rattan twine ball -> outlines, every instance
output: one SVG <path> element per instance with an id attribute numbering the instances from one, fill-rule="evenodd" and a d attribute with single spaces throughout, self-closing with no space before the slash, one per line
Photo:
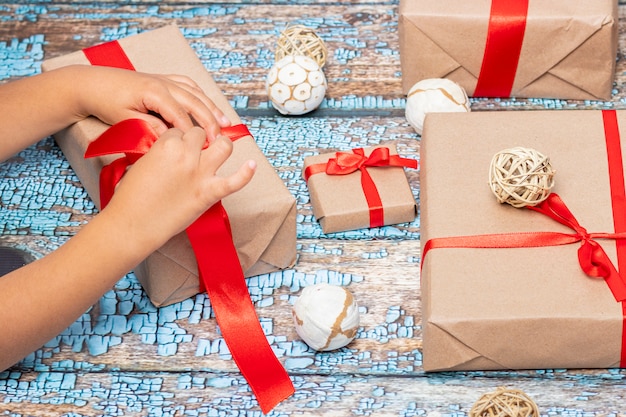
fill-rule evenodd
<path id="1" fill-rule="evenodd" d="M 311 29 L 301 25 L 290 25 L 280 35 L 277 42 L 277 49 L 275 53 L 275 61 L 279 61 L 286 56 L 291 55 L 299 55 L 306 56 L 316 61 L 321 69 L 325 65 L 327 54 L 327 49 L 323 40 Z"/>
<path id="2" fill-rule="evenodd" d="M 532 148 L 516 147 L 502 151 L 493 156 L 491 163 L 489 177 L 489 183 L 492 191 L 500 203 L 507 203 L 515 207 L 535 206 L 548 197 L 554 184 L 555 171 L 552 167 L 549 158 Z"/>
<path id="3" fill-rule="evenodd" d="M 507 389 L 503 387 L 499 387 L 495 392 L 489 393 L 484 395 L 474 404 L 469 413 L 469 417 L 540 417 L 540 413 L 536 404 L 528 395 L 521 391 L 516 389 Z"/>

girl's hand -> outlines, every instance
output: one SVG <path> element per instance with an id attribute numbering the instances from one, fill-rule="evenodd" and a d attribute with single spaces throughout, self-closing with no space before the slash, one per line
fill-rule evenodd
<path id="1" fill-rule="evenodd" d="M 210 141 L 216 138 L 221 127 L 229 126 L 230 122 L 221 110 L 209 99 L 195 82 L 187 77 L 179 75 L 157 75 L 106 67 L 76 66 L 75 71 L 81 71 L 76 80 L 82 84 L 76 90 L 79 95 L 79 118 L 93 115 L 110 125 L 126 119 L 137 118 L 148 121 L 158 133 L 162 135 L 170 126 L 186 131 L 194 126 L 194 122 L 205 130 Z"/>
<path id="2" fill-rule="evenodd" d="M 127 229 L 143 245 L 152 246 L 156 249 L 174 235 L 181 232 L 217 201 L 242 188 L 250 181 L 254 173 L 256 166 L 254 161 L 249 161 L 228 177 L 217 176 L 216 172 L 231 154 L 233 146 L 232 141 L 221 136 L 204 149 L 206 138 L 204 131 L 197 126 L 184 133 L 176 128 L 170 129 L 159 138 L 148 152 L 131 167 L 120 182 L 110 202 L 101 214 L 107 216 L 116 213 L 116 221 L 127 225 Z"/>

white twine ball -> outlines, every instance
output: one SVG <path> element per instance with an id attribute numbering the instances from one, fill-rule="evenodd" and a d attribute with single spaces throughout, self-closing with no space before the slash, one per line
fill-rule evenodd
<path id="1" fill-rule="evenodd" d="M 343 287 L 322 283 L 306 287 L 294 304 L 292 312 L 296 332 L 308 346 L 319 351 L 328 351 L 338 349 L 345 346 L 355 338 L 359 325 L 359 312 L 357 303 L 352 293 Z"/>
<path id="2" fill-rule="evenodd" d="M 422 135 L 424 120 L 427 113 L 438 112 L 470 112 L 470 106 L 469 100 L 465 90 L 458 84 L 448 79 L 442 78 L 424 79 L 414 84 L 407 95 L 405 114 L 407 120 L 418 134 Z"/>
<path id="3" fill-rule="evenodd" d="M 288 55 L 277 61 L 272 67 L 267 77 L 266 88 L 269 98 L 276 110 L 285 115 L 300 115 L 315 110 L 321 103 L 325 97 L 327 86 L 327 80 L 319 64 L 310 57 L 299 55 Z"/>
<path id="4" fill-rule="evenodd" d="M 517 208 L 536 205 L 547 199 L 554 185 L 555 170 L 552 166 L 549 158 L 534 148 L 515 147 L 499 151 L 492 159 L 489 170 L 489 184 L 492 191 L 499 203 L 507 203 Z"/>

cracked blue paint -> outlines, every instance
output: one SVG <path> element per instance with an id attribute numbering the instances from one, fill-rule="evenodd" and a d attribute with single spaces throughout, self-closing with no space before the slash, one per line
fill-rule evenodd
<path id="1" fill-rule="evenodd" d="M 4 41 L 0 42 L 0 80 L 4 80 L 9 78 L 31 76 L 40 72 L 40 65 L 44 55 L 43 48 L 45 42 L 44 35 L 34 35 L 25 39 L 21 39 L 14 38 L 9 41 Z"/>

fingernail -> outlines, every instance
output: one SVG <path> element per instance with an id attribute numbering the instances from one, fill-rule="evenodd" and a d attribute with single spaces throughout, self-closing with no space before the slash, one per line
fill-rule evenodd
<path id="1" fill-rule="evenodd" d="M 222 124 L 225 126 L 230 126 L 231 122 L 229 118 L 227 116 L 223 115 L 222 115 L 220 119 Z"/>
<path id="2" fill-rule="evenodd" d="M 253 170 L 256 169 L 256 161 L 252 160 L 249 160 L 248 163 L 249 168 Z"/>

